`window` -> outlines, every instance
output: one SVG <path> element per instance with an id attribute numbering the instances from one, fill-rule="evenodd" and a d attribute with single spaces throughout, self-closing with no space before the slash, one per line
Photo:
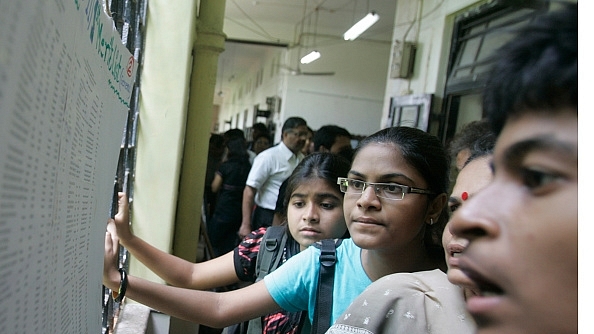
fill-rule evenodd
<path id="1" fill-rule="evenodd" d="M 530 21 L 537 15 L 548 9 L 548 5 L 541 1 L 525 1 L 519 5 L 513 6 L 510 1 L 498 0 L 476 7 L 456 16 L 455 20 L 449 60 L 442 116 L 439 127 L 438 136 L 446 143 L 451 139 L 460 127 L 471 121 L 483 118 L 482 111 L 481 91 L 484 86 L 488 72 L 493 61 L 490 57 L 494 51 L 510 39 L 516 29 Z"/>

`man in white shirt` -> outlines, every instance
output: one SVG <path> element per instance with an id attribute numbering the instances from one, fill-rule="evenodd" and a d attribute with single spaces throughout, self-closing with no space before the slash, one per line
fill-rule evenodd
<path id="1" fill-rule="evenodd" d="M 258 154 L 254 160 L 244 189 L 242 211 L 243 217 L 239 235 L 242 239 L 252 231 L 262 226 L 271 226 L 279 190 L 281 183 L 290 176 L 294 169 L 304 157 L 301 150 L 305 144 L 308 132 L 306 120 L 299 117 L 290 117 L 284 123 L 282 129 L 282 139 L 280 143 Z"/>

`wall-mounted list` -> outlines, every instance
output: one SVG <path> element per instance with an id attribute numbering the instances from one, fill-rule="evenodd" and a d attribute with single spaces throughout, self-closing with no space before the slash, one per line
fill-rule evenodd
<path id="1" fill-rule="evenodd" d="M 110 18 L 103 12 L 102 1 L 64 0 L 46 1 L 22 0 L 0 2 L 0 132 L 0 328 L 6 333 L 99 333 L 101 329 L 101 282 L 103 242 L 119 152 L 136 70 L 134 58 L 122 44 Z"/>

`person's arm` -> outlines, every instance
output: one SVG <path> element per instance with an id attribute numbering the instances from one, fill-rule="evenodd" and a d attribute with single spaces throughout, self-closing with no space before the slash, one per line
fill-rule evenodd
<path id="1" fill-rule="evenodd" d="M 125 296 L 142 304 L 178 318 L 212 327 L 220 328 L 245 321 L 271 313 L 280 309 L 270 295 L 263 281 L 251 285 L 245 288 L 223 293 L 185 289 L 160 284 L 128 275 L 128 284 L 126 289 Z M 119 253 L 117 235 L 108 232 L 114 229 L 111 219 L 105 238 L 104 268 L 103 275 L 103 284 L 113 291 L 118 291 L 120 283 L 120 274 L 117 267 Z"/>
<path id="2" fill-rule="evenodd" d="M 242 222 L 238 233 L 240 238 L 244 238 L 246 236 L 251 232 L 252 228 L 251 223 L 251 219 L 254 203 L 255 195 L 257 190 L 250 186 L 246 185 L 244 189 L 242 201 Z"/>
<path id="3" fill-rule="evenodd" d="M 128 200 L 125 193 L 118 193 L 118 212 L 112 221 L 110 220 L 111 227 L 110 231 L 132 255 L 169 284 L 180 287 L 204 290 L 236 283 L 240 281 L 235 271 L 233 251 L 208 261 L 199 263 L 190 262 L 163 251 L 151 245 L 133 234 L 130 229 L 129 222 Z"/>
<path id="4" fill-rule="evenodd" d="M 283 181 L 283 182 L 280 187 L 279 190 L 275 207 L 273 219 L 272 224 L 274 226 L 278 226 L 282 224 L 286 218 L 285 215 L 286 210 L 284 208 L 284 199 L 286 194 L 285 194 L 288 182 L 288 178 Z"/>
<path id="5" fill-rule="evenodd" d="M 223 182 L 223 179 L 221 175 L 217 172 L 215 175 L 213 180 L 211 184 L 211 190 L 213 193 L 217 193 L 219 190 Z"/>

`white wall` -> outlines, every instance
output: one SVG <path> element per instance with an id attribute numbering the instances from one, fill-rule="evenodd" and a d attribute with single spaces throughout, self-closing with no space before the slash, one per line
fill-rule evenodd
<path id="1" fill-rule="evenodd" d="M 243 122 L 245 109 L 248 113 L 246 127 L 250 127 L 252 124 L 253 111 L 254 105 L 259 104 L 261 109 L 266 109 L 266 97 L 273 96 L 279 96 L 282 92 L 282 78 L 277 74 L 281 72 L 278 65 L 286 52 L 285 48 L 275 47 L 269 47 L 266 56 L 264 56 L 261 63 L 254 65 L 244 77 L 235 78 L 231 81 L 229 86 L 233 92 L 214 101 L 220 105 L 218 122 L 219 124 L 219 132 L 223 132 L 231 128 L 235 128 L 235 121 L 239 112 L 241 123 Z M 261 83 L 258 84 L 258 74 L 261 70 L 262 76 Z M 233 120 L 231 126 L 224 121 Z M 239 128 L 244 129 L 244 127 L 240 124 Z"/>
<path id="2" fill-rule="evenodd" d="M 336 124 L 345 128 L 353 134 L 364 135 L 369 135 L 379 130 L 385 86 L 385 74 L 388 70 L 389 44 L 383 43 L 356 40 L 352 42 L 343 42 L 320 49 L 322 57 L 310 65 L 301 65 L 302 71 L 320 72 L 335 71 L 335 76 L 288 76 L 287 81 L 287 88 L 282 111 L 281 112 L 283 119 L 293 116 L 300 116 L 306 119 L 312 130 L 327 124 Z"/>
<path id="3" fill-rule="evenodd" d="M 282 100 L 280 114 L 275 114 L 273 119 L 277 126 L 277 135 L 275 142 L 280 141 L 280 128 L 285 119 L 294 116 L 303 117 L 314 130 L 326 124 L 335 124 L 344 127 L 354 134 L 367 135 L 379 130 L 390 49 L 390 44 L 360 40 L 350 42 L 339 41 L 318 48 L 322 55 L 320 59 L 308 65 L 300 65 L 301 72 L 336 72 L 333 76 L 293 75 L 284 67 L 278 65 L 279 61 L 291 68 L 296 69 L 298 56 L 304 54 L 305 50 L 293 49 L 282 51 L 274 47 L 262 64 L 251 69 L 251 73 L 243 78 L 236 78 L 238 87 L 244 92 L 241 99 L 225 96 L 222 103 L 219 118 L 221 132 L 229 128 L 229 125 L 223 126 L 225 120 L 235 119 L 238 112 L 243 117 L 244 110 L 248 110 L 248 128 L 251 124 L 253 106 L 259 103 L 264 110 L 267 96 L 280 96 Z M 253 90 L 256 73 L 264 68 L 263 84 Z"/>
<path id="4" fill-rule="evenodd" d="M 414 42 L 417 46 L 413 78 L 407 79 L 390 79 L 388 74 L 384 101 L 383 106 L 382 121 L 387 119 L 391 97 L 415 94 L 434 93 L 438 103 L 443 96 L 446 77 L 446 72 L 453 27 L 453 20 L 456 15 L 470 7 L 488 1 L 464 0 L 410 0 L 408 1 L 399 1 L 397 5 L 393 39 Z M 433 103 L 438 109 L 440 104 Z M 392 62 L 392 54 L 389 61 Z"/>
<path id="5" fill-rule="evenodd" d="M 479 5 L 488 1 L 464 0 L 412 0 L 397 2 L 393 41 L 413 41 L 417 47 L 413 77 L 409 79 L 391 79 L 389 73 L 393 45 L 388 45 L 360 40 L 348 43 L 341 41 L 330 42 L 322 40 L 318 48 L 322 53 L 322 57 L 310 65 L 301 65 L 301 71 L 336 71 L 335 76 L 293 76 L 284 71 L 257 91 L 232 104 L 225 98 L 219 119 L 221 124 L 243 110 L 249 109 L 248 122 L 252 120 L 253 105 L 259 103 L 265 107 L 265 97 L 276 95 L 283 97 L 281 112 L 273 119 L 280 126 L 286 117 L 299 116 L 305 118 L 313 129 L 331 123 L 346 127 L 351 133 L 364 135 L 373 133 L 383 127 L 388 114 L 391 97 L 414 94 L 431 93 L 435 94 L 434 107 L 439 111 L 443 94 L 454 16 L 470 7 Z M 282 56 L 291 67 L 296 67 L 298 55 L 303 55 L 307 50 L 292 49 Z M 271 59 L 267 59 L 264 64 L 265 80 L 269 80 Z M 276 142 L 280 138 L 277 131 Z M 245 83 L 246 77 L 239 81 Z"/>

